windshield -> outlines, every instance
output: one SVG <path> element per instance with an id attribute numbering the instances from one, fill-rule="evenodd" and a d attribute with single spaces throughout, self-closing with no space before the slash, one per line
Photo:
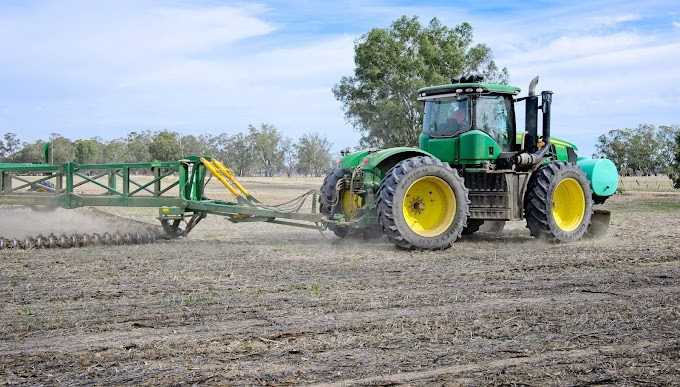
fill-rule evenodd
<path id="1" fill-rule="evenodd" d="M 469 105 L 469 101 L 467 97 L 451 97 L 426 101 L 424 113 L 424 133 L 434 137 L 441 137 L 452 136 L 460 132 L 470 129 Z"/>

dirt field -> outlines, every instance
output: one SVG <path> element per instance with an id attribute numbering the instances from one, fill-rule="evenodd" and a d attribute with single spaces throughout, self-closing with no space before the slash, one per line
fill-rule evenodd
<path id="1" fill-rule="evenodd" d="M 544 244 L 533 240 L 522 222 L 510 223 L 501 235 L 476 234 L 459 241 L 451 249 L 439 252 L 400 252 L 385 240 L 366 242 L 355 239 L 336 240 L 330 233 L 266 224 L 232 224 L 217 216 L 208 217 L 187 238 L 148 245 L 60 250 L 0 250 L 0 385 L 184 385 L 189 384 L 278 386 L 501 385 L 562 386 L 623 385 L 680 385 L 680 193 L 648 191 L 633 179 L 626 182 L 626 194 L 612 198 L 604 207 L 613 210 L 612 224 L 606 239 L 561 245 Z M 4 213 L 5 235 L 31 223 L 35 235 L 56 224 L 104 227 L 86 209 L 58 211 L 35 219 L 24 217 L 10 221 Z M 321 180 L 279 179 L 274 185 L 258 179 L 245 180 L 252 193 L 271 203 L 319 186 Z M 153 223 L 154 210 L 111 209 L 112 213 Z"/>

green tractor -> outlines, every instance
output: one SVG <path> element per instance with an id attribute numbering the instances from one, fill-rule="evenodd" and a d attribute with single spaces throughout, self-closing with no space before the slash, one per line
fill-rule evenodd
<path id="1" fill-rule="evenodd" d="M 384 235 L 397 246 L 404 249 L 446 249 L 464 234 L 473 234 L 486 222 L 502 227 L 505 221 L 525 220 L 532 236 L 553 242 L 567 242 L 604 234 L 609 223 L 609 211 L 595 210 L 594 205 L 601 204 L 617 191 L 618 175 L 616 167 L 611 160 L 577 157 L 577 146 L 550 136 L 550 126 L 552 91 L 544 91 L 538 96 L 535 91 L 539 77 L 532 79 L 527 97 L 516 98 L 521 88 L 505 85 L 484 83 L 480 76 L 467 76 L 447 84 L 423 88 L 418 91 L 418 100 L 424 102 L 423 130 L 419 140 L 419 148 L 401 147 L 386 149 L 367 149 L 351 153 L 345 152 L 337 168 L 325 178 L 321 190 L 320 210 L 328 219 L 328 227 L 340 238 L 357 229 L 368 237 Z M 518 133 L 515 117 L 515 104 L 521 101 L 525 104 L 525 130 Z M 541 131 L 539 135 L 539 109 L 542 117 Z"/>

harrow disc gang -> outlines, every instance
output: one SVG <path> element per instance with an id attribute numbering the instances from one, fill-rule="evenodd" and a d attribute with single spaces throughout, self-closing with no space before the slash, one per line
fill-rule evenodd
<path id="1" fill-rule="evenodd" d="M 105 233 L 102 235 L 96 233 L 92 234 L 78 234 L 68 235 L 64 234 L 58 235 L 52 234 L 45 236 L 41 234 L 35 237 L 28 237 L 21 239 L 14 239 L 0 237 L 0 250 L 11 249 L 21 249 L 25 250 L 30 249 L 57 248 L 71 248 L 93 246 L 102 246 L 109 245 L 114 246 L 144 244 L 154 243 L 156 239 L 155 233 L 150 230 L 129 233 Z"/>

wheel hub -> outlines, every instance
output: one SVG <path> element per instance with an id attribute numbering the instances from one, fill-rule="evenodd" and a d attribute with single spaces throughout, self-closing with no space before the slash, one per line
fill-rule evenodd
<path id="1" fill-rule="evenodd" d="M 418 214 L 422 213 L 425 208 L 425 206 L 421 198 L 419 197 L 415 197 L 417 198 L 412 198 L 411 203 L 411 209 L 414 214 Z"/>

